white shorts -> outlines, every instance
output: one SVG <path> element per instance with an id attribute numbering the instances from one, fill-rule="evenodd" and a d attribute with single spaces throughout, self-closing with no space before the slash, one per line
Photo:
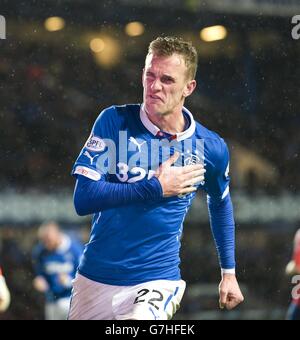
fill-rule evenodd
<path id="1" fill-rule="evenodd" d="M 68 316 L 68 313 L 70 305 L 70 298 L 62 298 L 54 302 L 47 302 L 45 308 L 45 316 L 46 320 L 66 320 Z"/>
<path id="2" fill-rule="evenodd" d="M 179 307 L 186 285 L 185 281 L 156 280 L 147 282 L 133 286 L 118 286 L 103 284 L 90 280 L 79 274 L 77 274 L 73 284 L 73 289 L 70 309 L 69 314 L 69 320 L 166 320 L 171 319 Z"/>

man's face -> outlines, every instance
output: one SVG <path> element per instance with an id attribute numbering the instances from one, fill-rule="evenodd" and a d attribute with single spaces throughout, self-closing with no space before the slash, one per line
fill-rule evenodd
<path id="1" fill-rule="evenodd" d="M 195 80 L 187 80 L 187 69 L 183 57 L 177 54 L 173 54 L 172 56 L 158 56 L 151 54 L 147 56 L 143 73 L 143 83 L 144 93 L 143 98 L 146 110 L 150 115 L 158 114 L 163 115 L 171 114 L 177 110 L 181 110 L 185 98 L 192 93 L 196 85 Z"/>
<path id="2" fill-rule="evenodd" d="M 60 234 L 58 230 L 49 228 L 48 230 L 44 231 L 44 232 L 41 237 L 41 241 L 42 241 L 45 247 L 48 251 L 54 251 L 59 247 L 61 239 Z"/>

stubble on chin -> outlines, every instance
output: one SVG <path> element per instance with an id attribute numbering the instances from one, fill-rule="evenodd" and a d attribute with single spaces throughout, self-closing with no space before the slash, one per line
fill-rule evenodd
<path id="1" fill-rule="evenodd" d="M 153 106 L 147 107 L 147 105 L 145 106 L 147 113 L 153 116 L 164 116 L 168 115 L 168 111 L 165 110 L 161 108 Z"/>

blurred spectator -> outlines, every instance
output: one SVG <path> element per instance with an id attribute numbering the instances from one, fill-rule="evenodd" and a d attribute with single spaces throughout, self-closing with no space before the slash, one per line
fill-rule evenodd
<path id="1" fill-rule="evenodd" d="M 296 233 L 295 237 L 294 238 L 294 247 L 292 260 L 287 264 L 286 271 L 287 275 L 291 275 L 292 276 L 296 275 L 300 275 L 300 228 Z M 288 320 L 300 320 L 300 289 L 296 292 L 298 296 L 293 296 L 293 301 L 292 301 L 288 310 L 287 317 Z"/>
<path id="2" fill-rule="evenodd" d="M 0 269 L 0 313 L 5 312 L 8 308 L 10 304 L 10 293 L 6 284 L 5 278 L 4 277 L 2 273 L 1 266 Z"/>
<path id="3" fill-rule="evenodd" d="M 33 259 L 36 275 L 33 281 L 34 288 L 38 291 L 45 294 L 46 301 L 45 308 L 45 318 L 48 320 L 63 320 L 67 319 L 71 292 L 72 288 L 72 281 L 75 275 L 81 254 L 83 249 L 81 244 L 76 240 L 61 231 L 59 225 L 54 222 L 49 222 L 42 225 L 38 231 L 38 235 L 40 242 L 34 249 L 33 254 Z"/>

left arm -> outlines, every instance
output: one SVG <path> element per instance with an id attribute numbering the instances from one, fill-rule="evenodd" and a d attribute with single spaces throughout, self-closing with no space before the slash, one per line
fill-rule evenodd
<path id="1" fill-rule="evenodd" d="M 220 298 L 219 302 L 221 310 L 225 307 L 230 310 L 237 306 L 239 303 L 243 302 L 244 298 L 240 290 L 235 274 L 235 226 L 233 214 L 233 208 L 229 192 L 228 195 L 222 200 L 218 202 L 208 197 L 208 204 L 211 226 L 222 270 L 222 279 L 219 286 L 219 292 Z"/>
<path id="2" fill-rule="evenodd" d="M 32 254 L 32 263 L 34 271 L 35 276 L 32 282 L 33 286 L 38 292 L 43 293 L 47 292 L 49 288 L 49 286 L 46 280 L 43 268 L 42 263 L 41 255 L 42 247 L 39 243 L 38 245 L 34 247 Z"/>
<path id="3" fill-rule="evenodd" d="M 229 270 L 234 270 L 236 265 L 235 260 L 235 225 L 233 213 L 233 208 L 231 198 L 229 192 L 225 198 L 220 200 L 214 199 L 209 196 L 207 200 L 211 227 L 217 250 L 220 264 L 222 269 Z"/>
<path id="4" fill-rule="evenodd" d="M 219 140 L 219 144 L 215 145 L 215 152 L 212 157 L 212 161 L 207 179 L 208 207 L 211 227 L 216 246 L 217 251 L 222 272 L 222 279 L 219 286 L 220 302 L 220 308 L 224 308 L 231 309 L 235 307 L 245 299 L 240 290 L 235 274 L 235 226 L 232 202 L 229 191 L 229 154 L 227 146 L 223 140 Z"/>

